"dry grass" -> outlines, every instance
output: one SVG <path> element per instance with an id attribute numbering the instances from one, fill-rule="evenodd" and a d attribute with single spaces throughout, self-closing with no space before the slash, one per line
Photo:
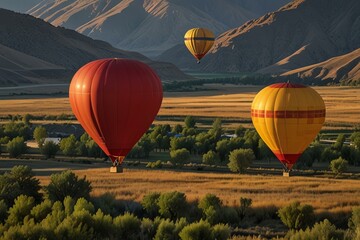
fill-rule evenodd
<path id="1" fill-rule="evenodd" d="M 250 109 L 251 103 L 255 95 L 262 87 L 246 86 L 220 85 L 209 85 L 208 88 L 217 89 L 212 91 L 181 93 L 166 93 L 159 116 L 185 116 L 189 115 L 207 117 L 215 117 L 239 119 L 245 119 L 250 120 Z M 325 101 L 327 111 L 326 126 L 334 128 L 343 127 L 350 127 L 360 123 L 359 119 L 360 113 L 360 88 L 346 87 L 314 87 L 322 96 Z M 22 114 L 30 113 L 36 115 L 57 115 L 63 113 L 68 114 L 72 114 L 68 99 L 66 98 L 43 98 L 41 99 L 10 99 L 0 100 L 0 109 L 1 115 L 16 114 Z M 169 123 L 173 124 L 177 122 L 170 119 L 165 119 L 154 123 Z"/>
<path id="2" fill-rule="evenodd" d="M 353 206 L 358 206 L 360 202 L 360 185 L 358 180 L 330 179 L 315 177 L 294 177 L 286 178 L 281 176 L 245 175 L 218 173 L 207 173 L 185 172 L 158 170 L 141 170 L 125 169 L 123 174 L 113 174 L 109 173 L 107 168 L 97 168 L 99 169 L 78 170 L 74 171 L 80 176 L 86 176 L 92 183 L 94 196 L 98 196 L 107 192 L 115 193 L 117 198 L 140 201 L 146 193 L 157 191 L 157 192 L 178 191 L 186 193 L 188 200 L 194 200 L 202 197 L 208 193 L 213 193 L 220 197 L 226 205 L 232 205 L 239 204 L 240 197 L 247 197 L 253 199 L 253 206 L 265 206 L 274 205 L 280 207 L 296 200 L 313 205 L 317 211 L 329 211 L 333 212 L 344 211 L 351 211 Z M 42 184 L 48 184 L 49 177 L 40 177 Z"/>

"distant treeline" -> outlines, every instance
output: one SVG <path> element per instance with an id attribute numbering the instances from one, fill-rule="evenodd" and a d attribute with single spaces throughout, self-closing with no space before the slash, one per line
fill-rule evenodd
<path id="1" fill-rule="evenodd" d="M 228 77 L 224 77 L 208 79 L 199 79 L 179 82 L 175 81 L 168 83 L 163 84 L 164 91 L 192 91 L 197 90 L 196 87 L 201 86 L 205 84 L 225 84 L 248 85 L 268 85 L 279 82 L 289 81 L 293 83 L 299 83 L 307 85 L 317 86 L 336 85 L 343 85 L 356 86 L 360 84 L 360 79 L 356 81 L 350 81 L 344 80 L 338 81 L 328 80 L 324 80 L 312 78 L 302 78 L 295 76 L 276 76 L 257 74 L 251 74 L 247 75 Z"/>

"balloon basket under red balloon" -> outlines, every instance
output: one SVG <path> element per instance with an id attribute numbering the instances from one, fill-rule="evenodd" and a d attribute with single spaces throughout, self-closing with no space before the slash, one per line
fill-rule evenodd
<path id="1" fill-rule="evenodd" d="M 110 173 L 122 173 L 123 171 L 123 167 L 121 166 L 113 166 L 111 167 L 110 168 Z"/>
<path id="2" fill-rule="evenodd" d="M 288 171 L 284 171 L 283 173 L 283 177 L 289 177 L 293 174 L 289 174 L 292 172 Z"/>

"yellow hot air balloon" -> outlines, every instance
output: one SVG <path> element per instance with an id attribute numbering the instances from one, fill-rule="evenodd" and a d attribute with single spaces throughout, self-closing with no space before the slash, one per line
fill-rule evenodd
<path id="1" fill-rule="evenodd" d="M 210 50 L 214 43 L 215 38 L 214 34 L 210 30 L 203 28 L 194 28 L 187 31 L 184 37 L 184 42 L 186 46 L 190 52 L 198 61 L 198 63 L 200 63 L 200 59 L 204 57 L 209 50 Z"/>
<path id="2" fill-rule="evenodd" d="M 320 95 L 312 88 L 300 84 L 282 83 L 277 83 L 264 88 L 256 95 L 252 103 L 251 110 L 251 115 L 254 126 L 260 136 L 284 166 L 286 172 L 289 172 L 299 157 L 302 153 L 314 139 L 322 127 L 325 120 L 326 111 L 324 102 Z"/>

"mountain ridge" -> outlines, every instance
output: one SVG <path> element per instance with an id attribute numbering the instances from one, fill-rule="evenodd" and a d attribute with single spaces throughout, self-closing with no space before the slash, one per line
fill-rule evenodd
<path id="1" fill-rule="evenodd" d="M 54 81 L 70 81 L 72 74 L 79 68 L 86 63 L 99 58 L 110 58 L 114 57 L 123 58 L 130 58 L 145 62 L 154 68 L 163 80 L 172 80 L 191 79 L 172 64 L 163 62 L 155 62 L 138 53 L 126 51 L 114 48 L 109 44 L 99 40 L 95 40 L 80 34 L 75 31 L 66 29 L 62 27 L 56 27 L 42 20 L 29 15 L 12 12 L 11 10 L 0 9 L 0 67 L 5 74 L 0 79 L 5 85 L 9 83 L 11 76 L 15 76 L 19 83 L 24 82 L 32 82 L 45 81 L 49 76 Z M 11 85 L 16 85 L 16 81 L 12 81 Z M 57 73 L 55 74 L 51 73 L 50 69 Z"/>

